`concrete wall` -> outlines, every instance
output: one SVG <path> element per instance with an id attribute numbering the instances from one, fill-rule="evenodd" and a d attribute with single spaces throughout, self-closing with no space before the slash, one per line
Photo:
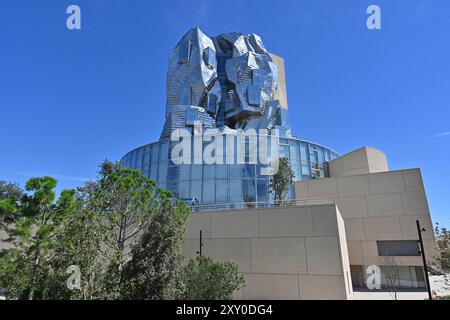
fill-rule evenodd
<path id="1" fill-rule="evenodd" d="M 379 150 L 369 147 L 363 147 L 361 148 L 342 156 L 330 162 L 330 176 L 333 177 L 346 176 L 379 172 L 388 171 L 388 166 L 386 156 Z"/>
<path id="2" fill-rule="evenodd" d="M 218 260 L 235 262 L 246 278 L 246 286 L 234 296 L 240 299 L 349 299 L 352 295 L 351 283 L 347 253 L 347 246 L 343 221 L 335 205 L 316 205 L 266 209 L 251 209 L 210 213 L 202 212 L 192 214 L 188 226 L 184 249 L 187 259 L 195 257 L 199 247 L 199 231 L 202 230 L 204 247 L 203 254 Z"/>
<path id="3" fill-rule="evenodd" d="M 333 177 L 299 182 L 295 182 L 295 194 L 297 199 L 309 200 L 316 199 L 327 199 L 335 202 L 344 220 L 349 253 L 350 265 L 359 265 L 382 264 L 382 260 L 378 255 L 376 240 L 417 240 L 416 220 L 420 220 L 421 225 L 428 231 L 422 233 L 426 249 L 427 259 L 431 260 L 436 253 L 436 249 L 433 228 L 420 170 L 414 169 L 341 176 L 342 172 L 346 172 L 362 159 L 367 150 L 358 149 L 356 158 L 354 152 L 330 163 L 330 172 Z M 396 257 L 400 265 L 411 266 L 422 266 L 421 257 Z M 374 151 L 377 160 L 382 158 Z M 350 166 L 345 163 L 346 159 L 351 162 Z M 334 172 L 334 167 L 338 167 L 340 171 Z M 338 160 L 339 164 L 333 163 Z"/>

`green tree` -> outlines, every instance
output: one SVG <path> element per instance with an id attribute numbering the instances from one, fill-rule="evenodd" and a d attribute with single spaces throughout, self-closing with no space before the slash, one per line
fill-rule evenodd
<path id="1" fill-rule="evenodd" d="M 201 298 L 214 299 L 231 298 L 232 292 L 243 286 L 243 279 L 234 264 L 213 262 L 204 257 L 190 262 L 191 269 L 182 267 L 183 257 L 181 247 L 190 210 L 183 202 L 174 202 L 171 193 L 156 186 L 155 182 L 146 178 L 138 171 L 122 168 L 117 164 L 106 161 L 101 166 L 98 180 L 87 183 L 76 190 L 63 190 L 57 200 L 55 194 L 56 180 L 48 177 L 30 179 L 26 184 L 26 193 L 10 184 L 2 190 L 0 202 L 0 220 L 9 240 L 13 246 L 0 252 L 0 287 L 8 289 L 7 297 L 14 299 L 115 299 L 122 298 L 145 299 Z M 77 266 L 81 272 L 80 288 L 73 290 L 67 286 L 67 269 L 72 266 Z M 207 287 L 198 287 L 194 280 L 201 274 L 209 279 Z"/>
<path id="2" fill-rule="evenodd" d="M 7 233 L 9 242 L 13 244 L 12 248 L 2 251 L 0 259 L 0 278 L 3 279 L 1 285 L 9 289 L 8 296 L 13 298 L 28 299 L 43 298 L 46 293 L 46 282 L 51 272 L 48 268 L 47 261 L 52 257 L 52 251 L 56 244 L 55 237 L 65 220 L 72 211 L 75 203 L 74 190 L 65 190 L 61 192 L 59 199 L 55 202 L 55 194 L 56 180 L 50 177 L 28 179 L 26 186 L 28 193 L 23 195 L 19 201 L 15 195 L 4 199 L 0 205 L 0 213 L 2 217 L 2 229 Z"/>
<path id="3" fill-rule="evenodd" d="M 101 277 L 97 277 L 96 288 L 98 297 L 104 299 L 115 299 L 121 297 L 122 275 L 125 264 L 130 258 L 130 245 L 137 240 L 152 222 L 156 215 L 161 211 L 162 201 L 166 201 L 165 191 L 157 186 L 155 182 L 143 176 L 140 171 L 124 168 L 117 163 L 106 161 L 101 164 L 98 181 L 88 183 L 82 191 L 84 195 L 85 209 L 89 214 L 94 216 L 98 219 L 96 224 L 99 229 L 98 233 L 102 236 L 101 245 L 103 256 L 103 271 Z"/>
<path id="4" fill-rule="evenodd" d="M 23 196 L 23 192 L 19 186 L 18 184 L 1 180 L 0 181 L 0 200 L 7 199 L 11 199 L 15 201 L 19 201 L 22 197 Z"/>
<path id="5" fill-rule="evenodd" d="M 60 231 L 55 237 L 56 243 L 53 249 L 52 257 L 48 262 L 49 268 L 52 272 L 47 285 L 50 289 L 47 298 L 54 299 L 78 299 L 89 300 L 99 298 L 98 288 L 98 284 L 102 277 L 104 259 L 106 255 L 101 246 L 102 236 L 99 225 L 100 221 L 93 213 L 86 209 L 81 187 L 77 193 L 77 200 L 75 209 L 65 222 Z M 67 285 L 67 280 L 70 274 L 67 273 L 69 266 L 77 266 L 80 271 L 80 289 L 69 289 Z"/>
<path id="6" fill-rule="evenodd" d="M 243 275 L 238 271 L 238 267 L 236 264 L 229 262 L 215 262 L 212 258 L 205 256 L 200 256 L 190 261 L 183 269 L 183 280 L 185 287 L 183 298 L 190 300 L 232 300 L 233 292 L 244 287 L 245 283 Z"/>
<path id="7" fill-rule="evenodd" d="M 183 255 L 181 247 L 184 237 L 187 220 L 191 210 L 183 202 L 172 203 L 172 196 L 168 191 L 160 193 L 159 197 L 160 201 L 159 209 L 151 222 L 147 227 L 139 241 L 133 246 L 131 254 L 132 258 L 125 266 L 123 274 L 122 298 L 129 299 L 165 299 L 176 299 L 182 291 L 183 286 L 180 269 L 183 261 Z"/>
<path id="8" fill-rule="evenodd" d="M 278 169 L 274 175 L 270 176 L 269 181 L 269 186 L 270 190 L 274 195 L 275 203 L 281 203 L 286 198 L 289 187 L 293 183 L 294 173 L 290 166 L 288 158 L 278 158 Z"/>
<path id="9" fill-rule="evenodd" d="M 439 263 L 441 268 L 448 270 L 450 269 L 450 232 L 447 228 L 443 227 L 440 226 L 439 223 L 436 223 L 435 230 L 439 252 L 439 257 L 437 257 L 438 263 Z"/>
<path id="10" fill-rule="evenodd" d="M 131 258 L 130 247 L 145 232 L 144 241 L 153 237 L 153 242 L 166 250 L 151 252 L 156 260 L 174 255 L 174 263 L 162 263 L 160 267 L 161 276 L 152 283 L 158 285 L 161 291 L 170 292 L 168 284 L 164 282 L 164 275 L 174 273 L 174 264 L 180 265 L 180 245 L 187 219 L 186 212 L 190 212 L 185 205 L 174 206 L 170 193 L 157 187 L 155 182 L 143 176 L 139 171 L 121 168 L 119 164 L 106 161 L 101 164 L 98 180 L 87 183 L 76 191 L 63 191 L 56 202 L 55 197 L 56 180 L 49 177 L 30 179 L 26 185 L 27 194 L 22 195 L 14 184 L 1 183 L 0 217 L 2 225 L 13 247 L 0 253 L 0 287 L 8 288 L 8 298 L 31 299 L 113 299 L 122 297 L 121 287 L 125 286 L 122 277 L 124 267 Z M 77 266 L 81 273 L 80 289 L 72 290 L 68 288 L 66 282 L 69 276 L 66 272 L 70 266 Z M 174 229 L 170 230 L 161 222 L 167 220 Z M 135 263 L 140 263 L 136 259 L 145 259 L 137 253 Z M 173 237 L 164 238 L 173 232 Z"/>
<path id="11" fill-rule="evenodd" d="M 10 223 L 12 223 L 15 218 L 15 214 L 17 210 L 18 203 L 24 194 L 20 187 L 17 184 L 0 180 L 0 228 L 5 228 Z"/>

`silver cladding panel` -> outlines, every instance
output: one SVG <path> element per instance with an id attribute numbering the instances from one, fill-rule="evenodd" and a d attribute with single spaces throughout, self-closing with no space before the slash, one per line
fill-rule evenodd
<path id="1" fill-rule="evenodd" d="M 270 129 L 274 126 L 280 107 L 279 101 L 274 99 L 278 78 L 278 70 L 276 64 L 272 60 L 260 37 L 255 34 L 245 35 L 241 33 L 226 33 L 210 39 L 198 28 L 193 28 L 184 35 L 170 54 L 166 88 L 167 101 L 166 106 L 166 119 L 160 141 L 169 141 L 171 132 L 178 128 L 191 128 L 195 126 L 201 126 L 205 128 L 220 128 L 227 127 L 231 129 Z M 219 69 L 224 71 L 219 79 Z M 219 60 L 218 55 L 227 57 Z"/>

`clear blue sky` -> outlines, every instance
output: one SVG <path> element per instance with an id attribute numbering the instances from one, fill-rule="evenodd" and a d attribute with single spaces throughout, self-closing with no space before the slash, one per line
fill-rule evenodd
<path id="1" fill-rule="evenodd" d="M 131 149 L 158 139 L 163 124 L 165 107 L 165 80 L 168 53 L 190 27 L 199 26 L 208 36 L 233 31 L 258 33 L 269 50 L 285 58 L 289 109 L 294 135 L 326 145 L 343 154 L 365 145 L 380 149 L 387 154 L 391 169 L 421 167 L 434 220 L 450 226 L 450 0 L 292 0 L 288 1 L 240 0 L 209 1 L 85 0 L 0 0 L 0 179 L 16 181 L 22 184 L 30 177 L 46 174 L 58 178 L 60 188 L 70 188 L 81 184 L 84 179 L 95 178 L 99 163 L 106 158 L 116 160 Z M 378 4 L 382 10 L 382 31 L 369 31 L 366 27 L 366 9 L 369 4 Z M 82 31 L 69 31 L 66 27 L 66 8 L 71 4 L 80 5 L 82 12 Z"/>

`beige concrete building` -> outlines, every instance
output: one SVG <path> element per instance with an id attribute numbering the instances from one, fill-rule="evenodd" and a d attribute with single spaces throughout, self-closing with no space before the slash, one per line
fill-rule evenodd
<path id="1" fill-rule="evenodd" d="M 335 204 L 319 204 L 314 205 L 277 208 L 247 209 L 232 211 L 194 213 L 189 224 L 185 244 L 186 258 L 194 258 L 199 248 L 199 231 L 202 230 L 203 238 L 203 254 L 222 261 L 231 261 L 238 264 L 240 271 L 244 273 L 246 280 L 246 287 L 236 294 L 236 298 L 245 299 L 349 299 L 352 293 L 347 245 L 344 222 Z M 313 287 L 328 288 L 324 291 L 308 290 Z"/>
<path id="2" fill-rule="evenodd" d="M 184 248 L 187 258 L 195 257 L 199 248 L 199 231 L 203 234 L 203 253 L 216 259 L 234 261 L 246 277 L 246 287 L 236 294 L 236 298 L 245 299 L 353 299 L 353 291 L 367 290 L 368 266 L 378 266 L 381 273 L 379 278 L 381 289 L 391 290 L 389 271 L 395 270 L 397 279 L 395 283 L 396 290 L 421 291 L 425 290 L 425 280 L 418 243 L 416 219 L 426 231 L 422 234 L 425 245 L 426 257 L 430 261 L 435 253 L 435 239 L 423 183 L 419 169 L 389 171 L 385 155 L 376 149 L 364 147 L 329 162 L 329 177 L 304 181 L 295 182 L 295 201 L 285 207 L 193 213 L 189 225 Z"/>

